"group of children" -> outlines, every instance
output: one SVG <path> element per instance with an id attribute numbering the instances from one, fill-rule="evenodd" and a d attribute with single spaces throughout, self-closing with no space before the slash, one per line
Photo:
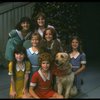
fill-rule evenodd
<path id="1" fill-rule="evenodd" d="M 64 98 L 63 95 L 56 93 L 58 92 L 54 90 L 53 85 L 53 78 L 54 78 L 53 74 L 51 70 L 55 62 L 55 57 L 58 52 L 65 52 L 62 47 L 61 41 L 57 38 L 57 34 L 56 29 L 52 26 L 51 25 L 47 26 L 45 24 L 45 16 L 43 13 L 39 13 L 36 18 L 37 18 L 36 21 L 38 25 L 38 29 L 37 27 L 33 33 L 33 29 L 32 23 L 30 19 L 26 17 L 22 18 L 20 22 L 18 24 L 15 30 L 13 30 L 9 33 L 9 37 L 6 48 L 5 56 L 8 61 L 8 73 L 11 77 L 10 93 L 10 97 L 13 98 Z M 73 84 L 76 84 L 78 90 L 80 91 L 81 81 L 81 73 L 85 68 L 86 60 L 86 56 L 81 47 L 81 41 L 78 36 L 73 36 L 70 41 L 69 45 L 69 49 L 67 53 L 69 53 L 71 59 L 70 62 L 71 63 L 73 68 L 72 69 L 75 73 L 75 83 Z M 29 40 L 28 46 L 26 47 L 24 43 L 24 42 L 28 40 Z"/>

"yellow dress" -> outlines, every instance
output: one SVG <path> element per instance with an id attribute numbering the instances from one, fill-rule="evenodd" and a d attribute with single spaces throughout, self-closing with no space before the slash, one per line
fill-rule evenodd
<path id="1" fill-rule="evenodd" d="M 16 69 L 15 74 L 16 74 L 15 83 L 15 87 L 17 95 L 15 98 L 21 98 L 23 94 L 22 95 L 22 91 L 24 86 L 24 77 L 25 73 L 30 73 L 30 62 L 26 61 L 28 62 L 25 62 L 25 70 L 21 70 L 17 71 Z M 9 66 L 9 75 L 13 75 L 12 69 L 13 67 L 12 62 L 10 62 L 8 68 Z M 12 84 L 10 84 L 10 94 L 12 91 Z M 16 67 L 15 65 L 14 67 Z"/>

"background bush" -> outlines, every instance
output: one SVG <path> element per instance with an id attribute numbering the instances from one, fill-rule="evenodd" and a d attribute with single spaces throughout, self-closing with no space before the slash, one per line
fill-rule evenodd
<path id="1" fill-rule="evenodd" d="M 79 11 L 80 7 L 78 2 L 36 2 L 35 5 L 35 9 L 33 14 L 35 17 L 37 13 L 41 11 L 42 11 L 46 14 L 46 18 L 48 19 L 46 19 L 48 24 L 53 25 L 57 31 L 60 39 L 62 40 L 66 40 L 67 44 L 69 39 L 72 35 L 79 35 L 79 31 L 80 25 L 79 21 L 80 9 Z"/>

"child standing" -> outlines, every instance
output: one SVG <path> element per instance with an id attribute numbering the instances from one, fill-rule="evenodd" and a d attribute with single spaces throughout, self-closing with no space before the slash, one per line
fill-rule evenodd
<path id="1" fill-rule="evenodd" d="M 31 22 L 30 18 L 26 17 L 22 17 L 18 23 L 17 24 L 15 28 L 15 29 L 12 30 L 9 34 L 9 38 L 6 45 L 5 57 L 7 61 L 12 61 L 13 59 L 13 52 L 16 47 L 18 44 L 22 44 L 23 46 L 24 41 L 28 40 L 29 38 L 30 40 L 32 29 L 33 31 L 33 26 Z"/>
<path id="2" fill-rule="evenodd" d="M 75 73 L 75 84 L 79 92 L 81 91 L 81 84 L 82 80 L 81 82 L 82 77 L 82 73 L 85 69 L 86 65 L 86 55 L 82 50 L 81 45 L 81 41 L 79 37 L 77 36 L 73 36 L 70 41 L 70 52 L 69 50 L 70 58 L 71 58 L 70 62 L 72 65 L 72 69 Z"/>
<path id="3" fill-rule="evenodd" d="M 57 38 L 56 35 L 56 30 L 54 28 L 48 27 L 50 28 L 46 28 L 43 35 L 43 40 L 41 42 L 41 48 L 45 50 L 44 51 L 48 52 L 53 56 L 51 57 L 55 58 L 55 56 L 58 52 L 63 51 L 61 44 Z"/>
<path id="4" fill-rule="evenodd" d="M 32 97 L 37 98 L 63 98 L 63 96 L 59 94 L 52 89 L 52 81 L 53 77 L 51 71 L 50 70 L 52 59 L 51 60 L 51 55 L 48 53 L 42 53 L 39 57 L 39 63 L 41 68 L 36 72 L 33 74 L 31 79 L 29 91 Z"/>
<path id="5" fill-rule="evenodd" d="M 38 59 L 40 51 L 40 45 L 41 37 L 39 33 L 36 32 L 32 34 L 31 41 L 32 47 L 31 47 L 27 49 L 26 48 L 27 54 L 27 55 L 30 61 L 32 66 L 30 75 L 31 77 L 33 73 L 39 69 L 39 64 Z"/>
<path id="6" fill-rule="evenodd" d="M 30 96 L 27 89 L 27 83 L 29 78 L 30 68 L 30 63 L 27 58 L 26 50 L 25 48 L 21 46 L 17 46 L 14 51 L 13 56 L 14 54 L 14 58 L 13 61 L 9 62 L 8 66 L 9 70 L 9 73 L 8 73 L 11 77 L 10 92 L 10 97 L 13 98 L 29 98 Z"/>
<path id="7" fill-rule="evenodd" d="M 45 13 L 41 12 L 39 12 L 34 19 L 34 15 L 33 17 L 34 13 L 32 16 L 33 23 L 34 21 L 35 23 L 36 28 L 35 26 L 35 32 L 38 32 L 41 36 L 42 38 L 44 33 L 44 32 L 47 27 L 50 27 L 55 28 L 53 26 L 49 25 L 47 25 L 46 18 L 46 17 Z"/>

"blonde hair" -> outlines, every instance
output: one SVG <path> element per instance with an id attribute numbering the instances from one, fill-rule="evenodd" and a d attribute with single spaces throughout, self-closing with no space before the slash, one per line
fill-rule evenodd
<path id="1" fill-rule="evenodd" d="M 32 35 L 31 40 L 35 35 L 37 37 L 40 42 L 42 39 L 41 35 L 37 32 L 34 32 Z"/>

